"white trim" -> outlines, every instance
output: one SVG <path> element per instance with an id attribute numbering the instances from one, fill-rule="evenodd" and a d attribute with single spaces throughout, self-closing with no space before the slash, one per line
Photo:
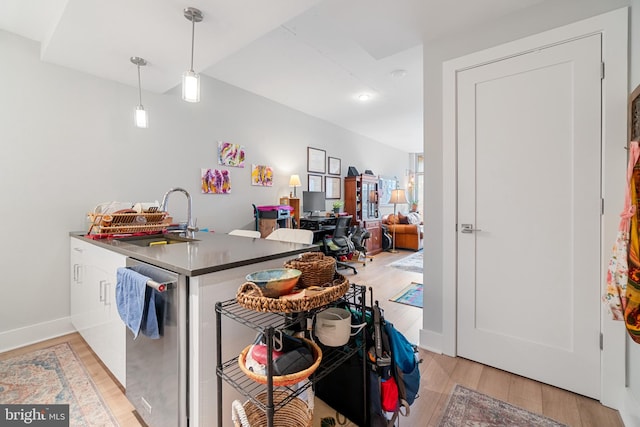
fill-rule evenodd
<path id="1" fill-rule="evenodd" d="M 622 404 L 619 409 L 620 415 L 626 427 L 640 427 L 640 405 L 638 405 L 638 397 L 634 396 L 628 388 L 624 392 L 621 400 Z"/>
<path id="2" fill-rule="evenodd" d="M 628 8 L 622 8 L 555 29 L 461 57 L 443 63 L 443 266 L 443 312 L 442 349 L 444 353 L 452 356 L 456 355 L 456 312 L 457 270 L 456 264 L 457 236 L 455 229 L 457 209 L 456 162 L 456 76 L 459 71 L 531 51 L 543 46 L 550 45 L 592 34 L 601 33 L 603 42 L 602 53 L 606 68 L 606 76 L 603 82 L 603 106 L 602 129 L 603 152 L 602 193 L 605 200 L 605 213 L 602 218 L 602 271 L 605 272 L 611 246 L 614 241 L 617 228 L 618 213 L 622 206 L 626 154 L 623 148 L 626 143 L 626 109 L 628 62 Z M 624 346 L 619 345 L 616 339 L 608 339 L 620 325 L 602 321 L 602 331 L 605 336 L 605 344 L 601 359 L 602 387 L 601 399 L 603 404 L 616 408 L 620 405 L 624 384 Z M 604 286 L 605 275 L 601 273 L 602 290 Z"/>
<path id="3" fill-rule="evenodd" d="M 419 343 L 419 347 L 434 353 L 442 354 L 441 347 L 442 349 L 442 334 L 437 333 L 426 329 L 421 329 L 420 332 Z"/>
<path id="4" fill-rule="evenodd" d="M 0 353 L 29 345 L 68 334 L 76 331 L 71 322 L 70 316 L 57 319 L 7 331 L 0 333 Z"/>

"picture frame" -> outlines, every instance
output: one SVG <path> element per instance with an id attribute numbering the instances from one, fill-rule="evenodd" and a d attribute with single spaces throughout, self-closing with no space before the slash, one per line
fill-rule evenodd
<path id="1" fill-rule="evenodd" d="M 311 147 L 307 147 L 307 168 L 308 172 L 313 172 L 322 174 L 326 173 L 326 151 L 324 150 Z"/>
<path id="2" fill-rule="evenodd" d="M 328 174 L 333 175 L 341 175 L 341 159 L 339 158 L 332 157 L 328 157 Z"/>
<path id="3" fill-rule="evenodd" d="M 323 183 L 322 176 L 320 175 L 309 174 L 308 177 L 308 191 L 323 191 Z"/>
<path id="4" fill-rule="evenodd" d="M 341 178 L 332 176 L 325 176 L 325 189 L 326 199 L 341 199 Z"/>

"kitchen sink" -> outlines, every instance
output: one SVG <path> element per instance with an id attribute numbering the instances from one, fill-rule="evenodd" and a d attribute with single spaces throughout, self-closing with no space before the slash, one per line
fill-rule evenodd
<path id="1" fill-rule="evenodd" d="M 117 239 L 123 242 L 134 245 L 144 247 L 160 245 L 164 245 L 186 243 L 190 242 L 199 241 L 197 239 L 193 239 L 171 234 L 164 234 L 160 235 L 154 235 L 136 236 Z"/>

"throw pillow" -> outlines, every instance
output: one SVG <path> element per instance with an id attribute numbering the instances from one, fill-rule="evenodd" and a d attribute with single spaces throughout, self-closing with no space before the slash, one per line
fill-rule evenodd
<path id="1" fill-rule="evenodd" d="M 409 224 L 409 218 L 401 213 L 398 213 L 398 223 L 401 224 Z"/>
<path id="2" fill-rule="evenodd" d="M 409 213 L 408 213 L 407 217 L 410 224 L 420 224 L 421 221 L 419 213 L 411 212 Z"/>
<path id="3" fill-rule="evenodd" d="M 387 216 L 386 223 L 390 225 L 398 223 L 398 219 L 396 215 L 390 214 Z"/>

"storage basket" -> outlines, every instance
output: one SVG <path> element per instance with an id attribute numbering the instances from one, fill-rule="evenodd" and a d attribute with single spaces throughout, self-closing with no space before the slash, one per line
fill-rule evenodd
<path id="1" fill-rule="evenodd" d="M 311 427 L 313 424 L 313 411 L 311 407 L 301 399 L 297 397 L 288 402 L 274 413 L 273 425 L 278 427 L 282 426 L 291 427 Z M 232 404 L 232 417 L 235 427 L 267 427 L 267 413 L 259 407 L 253 401 L 248 401 L 242 404 L 236 399 Z M 278 405 L 280 402 L 289 397 L 288 393 L 284 391 L 273 391 L 273 399 L 274 405 Z M 266 406 L 267 398 L 266 392 L 263 392 L 255 398 Z"/>
<path id="2" fill-rule="evenodd" d="M 263 295 L 261 290 L 255 283 L 247 282 L 240 286 L 236 295 L 236 299 L 239 305 L 248 309 L 261 312 L 291 313 L 308 311 L 328 304 L 336 300 L 344 295 L 348 291 L 350 284 L 347 278 L 339 273 L 335 272 L 329 286 L 323 286 L 323 291 L 313 295 L 313 296 L 295 299 L 270 298 Z"/>
<path id="3" fill-rule="evenodd" d="M 336 268 L 336 260 L 332 257 L 326 256 L 321 252 L 308 252 L 300 255 L 298 258 L 287 261 L 284 265 L 287 268 L 293 268 L 302 271 L 302 274 L 298 284 L 299 287 L 321 286 L 332 281 Z"/>
<path id="4" fill-rule="evenodd" d="M 321 362 L 322 358 L 322 351 L 318 345 L 314 342 L 305 338 L 301 338 L 313 349 L 314 363 L 309 368 L 295 373 L 279 376 L 272 376 L 273 386 L 285 386 L 299 383 L 309 377 L 317 369 Z M 253 345 L 249 345 L 241 352 L 238 358 L 238 364 L 243 373 L 256 382 L 263 384 L 267 384 L 267 376 L 255 373 L 246 367 L 246 355 Z"/>

